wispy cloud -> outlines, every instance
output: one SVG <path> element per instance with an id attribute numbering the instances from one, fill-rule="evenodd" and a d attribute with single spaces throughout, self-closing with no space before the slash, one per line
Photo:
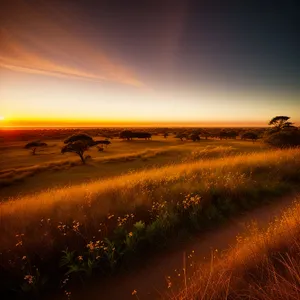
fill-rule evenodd
<path id="1" fill-rule="evenodd" d="M 1 38 L 4 47 L 1 47 L 0 54 L 0 67 L 9 69 L 14 71 L 32 74 L 40 74 L 50 76 L 97 81 L 107 81 L 139 87 L 146 86 L 141 80 L 128 66 L 116 61 L 91 41 L 85 40 L 81 36 L 76 33 L 74 28 L 68 28 L 64 25 L 60 24 L 59 19 L 63 22 L 63 18 L 70 18 L 70 16 L 54 15 L 37 9 L 34 5 L 30 6 L 24 2 L 19 0 L 17 4 L 20 9 L 16 11 L 12 18 L 6 18 L 6 22 L 2 25 Z"/>

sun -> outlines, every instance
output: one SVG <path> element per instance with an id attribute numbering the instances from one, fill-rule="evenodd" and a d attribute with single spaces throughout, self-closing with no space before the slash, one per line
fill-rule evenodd
<path id="1" fill-rule="evenodd" d="M 5 119 L 4 116 L 0 116 L 0 121 L 4 120 Z"/>

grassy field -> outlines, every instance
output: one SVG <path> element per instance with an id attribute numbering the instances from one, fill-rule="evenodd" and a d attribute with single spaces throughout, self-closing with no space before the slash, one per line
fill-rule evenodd
<path id="1" fill-rule="evenodd" d="M 24 168 L 34 173 L 20 182 L 13 182 L 1 191 L 13 190 L 18 193 L 48 189 L 50 181 L 55 181 L 57 186 L 73 183 L 67 187 L 60 187 L 33 194 L 23 195 L 5 201 L 0 205 L 1 227 L 2 231 L 0 239 L 1 267 L 6 279 L 0 284 L 3 288 L 15 290 L 17 293 L 28 292 L 29 298 L 52 289 L 58 289 L 63 281 L 69 281 L 71 286 L 94 275 L 103 276 L 116 272 L 120 268 L 125 268 L 154 249 L 161 248 L 182 231 L 195 232 L 226 220 L 241 212 L 262 204 L 263 202 L 298 189 L 300 178 L 300 149 L 282 150 L 272 150 L 259 143 L 235 141 L 221 141 L 179 142 L 174 139 L 158 139 L 152 141 L 116 142 L 103 153 L 99 153 L 94 150 L 90 153 L 93 158 L 87 165 L 80 165 L 78 157 L 70 155 L 65 160 L 75 161 L 76 164 L 55 171 L 51 169 L 64 162 L 56 160 L 62 155 L 56 154 L 30 156 L 24 149 L 15 148 L 20 157 L 18 161 L 12 157 L 3 164 L 5 168 L 17 170 Z M 31 167 L 27 160 L 31 163 L 40 158 L 39 164 Z M 69 182 L 59 182 L 63 177 L 68 177 Z M 83 184 L 84 179 L 93 181 Z M 60 150 L 58 144 L 52 148 Z M 76 185 L 77 179 L 81 184 Z"/>
<path id="2" fill-rule="evenodd" d="M 98 152 L 96 148 L 91 148 L 86 154 L 92 157 L 85 166 L 82 166 L 78 156 L 71 153 L 63 154 L 60 153 L 61 147 L 65 144 L 60 140 L 45 140 L 49 146 L 37 151 L 37 155 L 31 155 L 29 150 L 24 149 L 24 142 L 12 142 L 0 145 L 0 162 L 1 166 L 0 175 L 0 198 L 4 199 L 9 197 L 36 192 L 50 188 L 59 187 L 86 182 L 97 179 L 110 177 L 128 173 L 133 171 L 182 162 L 198 154 L 198 158 L 210 156 L 211 158 L 231 154 L 265 151 L 267 148 L 264 144 L 240 141 L 234 141 L 202 140 L 199 142 L 186 141 L 182 142 L 172 137 L 165 139 L 156 135 L 153 140 L 147 141 L 140 140 L 130 141 L 123 141 L 119 139 L 113 139 L 111 145 L 103 152 Z M 211 151 L 213 147 L 215 150 Z"/>
<path id="3" fill-rule="evenodd" d="M 210 264 L 196 266 L 194 273 L 190 278 L 183 278 L 185 283 L 179 293 L 166 295 L 165 299 L 179 300 L 202 299 L 240 299 L 283 300 L 300 299 L 300 257 L 299 253 L 300 249 L 300 197 L 296 198 L 293 206 L 287 210 L 273 222 L 264 230 L 260 229 L 254 224 L 249 227 L 247 232 L 237 237 L 237 243 L 233 249 L 221 254 L 215 251 L 212 255 Z"/>

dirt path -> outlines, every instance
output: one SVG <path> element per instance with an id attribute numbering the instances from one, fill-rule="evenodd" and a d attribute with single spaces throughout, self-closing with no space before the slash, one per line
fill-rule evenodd
<path id="1" fill-rule="evenodd" d="M 209 231 L 182 244 L 176 245 L 176 248 L 170 249 L 151 258 L 147 262 L 143 267 L 132 270 L 120 275 L 105 279 L 100 282 L 96 282 L 79 291 L 73 292 L 72 299 L 86 299 L 117 300 L 136 299 L 132 294 L 133 289 L 137 291 L 138 298 L 141 300 L 146 300 L 161 299 L 161 294 L 167 291 L 166 277 L 171 276 L 172 282 L 177 282 L 183 275 L 181 270 L 181 276 L 177 276 L 183 266 L 183 259 L 184 253 L 187 255 L 194 251 L 193 262 L 197 264 L 205 261 L 205 257 L 209 258 L 212 250 L 217 249 L 220 251 L 225 250 L 234 245 L 236 240 L 236 236 L 245 230 L 245 224 L 249 224 L 254 219 L 261 228 L 266 227 L 272 219 L 291 204 L 294 198 L 290 196 L 276 201 L 276 203 L 270 204 L 234 218 L 223 226 L 224 227 Z M 188 263 L 187 268 L 191 261 L 187 259 Z"/>

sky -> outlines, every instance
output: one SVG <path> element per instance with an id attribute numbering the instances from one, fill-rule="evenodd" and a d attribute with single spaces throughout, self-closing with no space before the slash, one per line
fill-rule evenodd
<path id="1" fill-rule="evenodd" d="M 56 0 L 4 0 L 0 13 L 0 126 L 113 126 L 117 125 L 160 126 L 263 126 L 275 115 L 287 115 L 300 126 L 300 12 L 297 1 L 253 1 L 151 0 L 60 1 Z"/>

